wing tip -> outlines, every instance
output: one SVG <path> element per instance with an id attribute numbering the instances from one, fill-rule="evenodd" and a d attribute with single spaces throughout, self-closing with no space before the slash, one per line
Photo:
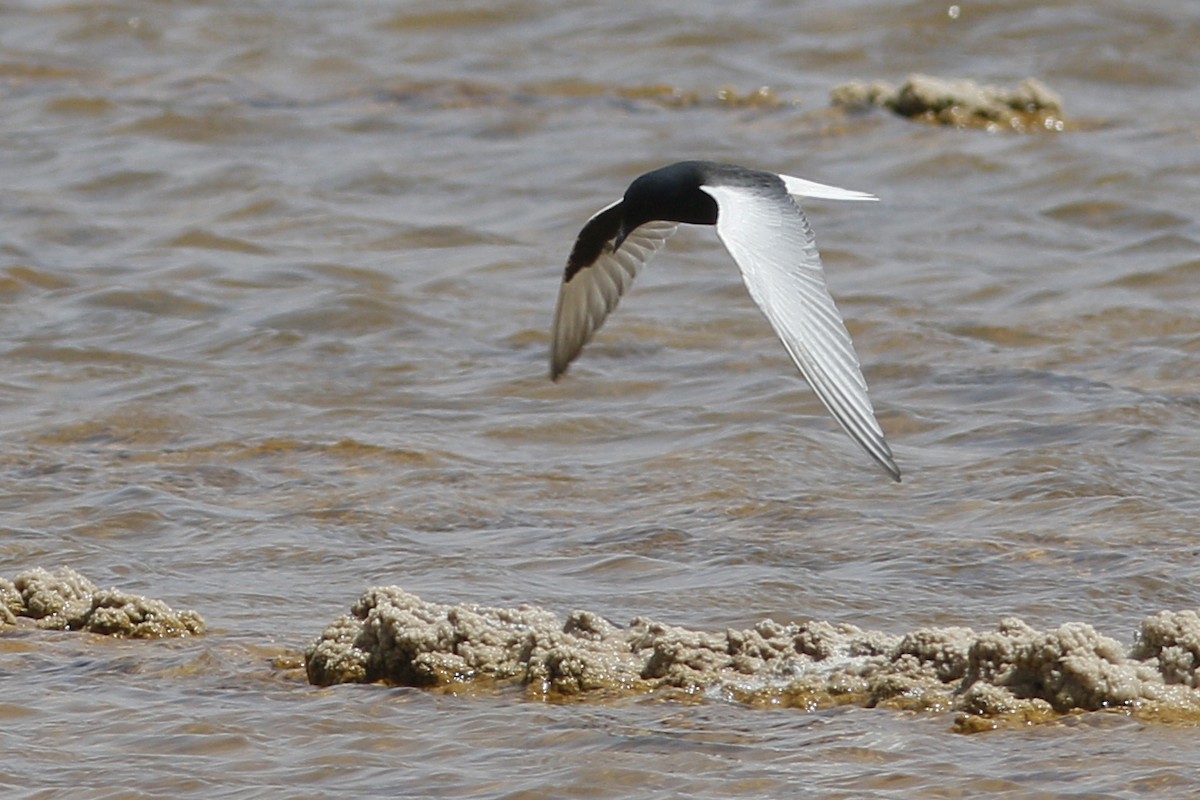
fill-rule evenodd
<path id="1" fill-rule="evenodd" d="M 550 354 L 548 376 L 552 382 L 556 382 L 566 371 L 569 361 L 565 363 L 559 354 L 556 347 L 552 347 Z"/>
<path id="2" fill-rule="evenodd" d="M 568 355 L 564 355 L 564 349 L 561 342 L 555 342 L 552 346 L 550 351 L 549 368 L 548 374 L 551 381 L 556 382 L 567 372 L 574 357 L 578 354 L 579 349 Z"/>
<path id="3" fill-rule="evenodd" d="M 872 457 L 880 468 L 896 483 L 902 483 L 902 478 L 901 471 L 885 442 L 881 442 L 884 452 L 878 453 L 868 450 L 868 452 Z"/>

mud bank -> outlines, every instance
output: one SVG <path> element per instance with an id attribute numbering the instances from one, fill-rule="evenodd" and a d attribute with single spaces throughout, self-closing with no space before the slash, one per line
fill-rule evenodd
<path id="1" fill-rule="evenodd" d="M 978 84 L 970 80 L 946 80 L 915 73 L 898 87 L 884 81 L 847 83 L 833 88 L 830 101 L 836 106 L 851 108 L 881 107 L 903 116 L 934 125 L 1027 133 L 1064 131 L 1070 126 L 1062 114 L 1062 98 L 1035 78 L 1025 79 L 1014 89 Z"/>
<path id="2" fill-rule="evenodd" d="M 66 567 L 51 572 L 40 567 L 22 572 L 11 581 L 0 577 L 0 630 L 7 626 L 17 625 L 22 618 L 32 619 L 38 628 L 56 630 L 76 630 L 127 638 L 167 638 L 202 634 L 205 630 L 204 620 L 195 611 L 175 611 L 161 601 L 112 589 L 100 589 L 78 572 Z"/>
<path id="3" fill-rule="evenodd" d="M 963 732 L 1047 720 L 1072 712 L 1119 708 L 1146 718 L 1200 720 L 1200 616 L 1195 611 L 1161 612 L 1143 620 L 1137 644 L 1128 649 L 1084 623 L 1068 623 L 1049 631 L 1038 631 L 1015 618 L 1002 619 L 996 630 L 981 633 L 967 628 L 925 628 L 900 636 L 819 621 L 785 625 L 767 619 L 750 629 L 709 632 L 684 629 L 640 617 L 622 629 L 591 612 L 574 611 L 565 619 L 539 607 L 496 608 L 429 603 L 395 586 L 368 589 L 347 615 L 336 619 L 305 652 L 309 682 L 319 685 L 368 682 L 487 691 L 502 685 L 520 685 L 532 697 L 559 699 L 663 691 L 725 698 L 755 705 L 788 706 L 810 709 L 847 704 L 917 711 L 957 712 L 955 726 Z"/>

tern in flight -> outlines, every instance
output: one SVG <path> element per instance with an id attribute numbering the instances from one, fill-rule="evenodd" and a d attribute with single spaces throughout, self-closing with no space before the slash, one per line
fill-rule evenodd
<path id="1" fill-rule="evenodd" d="M 875 196 L 789 176 L 732 165 L 702 161 L 683 161 L 647 173 L 632 181 L 623 198 L 598 211 L 585 223 L 568 258 L 554 318 L 550 359 L 550 377 L 556 381 L 603 323 L 637 275 L 681 224 L 715 225 L 718 236 L 738 266 L 749 294 L 764 314 L 810 387 L 847 434 L 897 482 L 901 474 L 876 418 L 852 342 L 828 288 L 812 230 L 793 196 L 837 200 L 876 200 Z"/>

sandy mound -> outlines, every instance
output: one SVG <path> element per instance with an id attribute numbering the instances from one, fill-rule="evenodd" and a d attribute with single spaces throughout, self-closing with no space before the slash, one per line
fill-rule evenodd
<path id="1" fill-rule="evenodd" d="M 1007 130 L 1019 132 L 1062 131 L 1068 124 L 1062 115 L 1062 99 L 1037 79 L 1026 79 L 1015 89 L 981 85 L 969 80 L 946 80 L 918 74 L 910 76 L 900 87 L 881 81 L 869 83 L 855 81 L 835 87 L 831 93 L 831 101 L 836 106 L 855 108 L 875 106 L 888 109 L 900 115 L 933 124 L 964 128 L 981 128 L 994 131 Z"/>
<path id="2" fill-rule="evenodd" d="M 564 620 L 538 607 L 496 608 L 431 604 L 396 587 L 375 587 L 366 592 L 347 615 L 335 620 L 304 654 L 310 683 L 379 682 L 417 686 L 491 689 L 499 684 L 522 685 L 527 693 L 538 697 L 664 691 L 710 694 L 750 703 L 813 708 L 841 704 L 957 712 L 960 730 L 988 729 L 1003 720 L 1038 721 L 1071 711 L 1122 708 L 1146 717 L 1200 718 L 1200 618 L 1195 611 L 1162 612 L 1143 621 L 1138 644 L 1130 651 L 1081 622 L 1040 633 L 1014 617 L 1002 621 L 996 631 L 981 633 L 965 628 L 928 628 L 897 636 L 819 621 L 785 625 L 767 619 L 751 629 L 718 633 L 695 631 L 638 618 L 622 629 L 594 614 L 576 610 Z"/>
<path id="3" fill-rule="evenodd" d="M 206 628 L 202 619 L 195 611 L 174 611 L 163 602 L 113 589 L 101 590 L 80 574 L 68 568 L 61 568 L 54 572 L 36 568 L 18 574 L 12 583 L 0 577 L 0 626 L 16 624 L 19 617 L 33 618 L 39 628 L 59 630 L 79 630 L 125 638 L 162 638 L 202 634 Z"/>

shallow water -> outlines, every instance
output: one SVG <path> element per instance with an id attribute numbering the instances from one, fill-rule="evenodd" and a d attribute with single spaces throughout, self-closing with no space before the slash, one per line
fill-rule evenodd
<path id="1" fill-rule="evenodd" d="M 1012 613 L 1039 627 L 1081 620 L 1126 643 L 1149 613 L 1200 606 L 1199 194 L 1200 10 L 1194 3 L 1040 2 L 947 5 L 863 3 L 652 3 L 603 9 L 588 3 L 358 4 L 17 3 L 0 6 L 0 324 L 3 334 L 0 574 L 65 563 L 96 581 L 200 611 L 211 627 L 204 638 L 151 644 L 28 631 L 0 637 L 2 789 L 13 797 L 422 795 L 460 797 L 774 797 L 804 790 L 827 797 L 1185 796 L 1194 778 L 1195 730 L 1096 713 L 1029 730 L 954 737 L 946 717 L 854 708 L 807 713 L 638 699 L 598 705 L 542 705 L 511 697 L 454 697 L 370 686 L 315 690 L 284 666 L 368 585 L 398 584 L 431 600 L 589 609 L 621 624 L 639 613 L 703 630 L 812 617 L 894 632 L 936 624 L 987 628 Z M 564 380 L 547 380 L 548 328 L 563 261 L 582 222 L 642 171 L 686 156 L 738 162 L 879 194 L 881 204 L 806 204 L 904 482 L 893 486 L 831 422 L 789 364 L 710 229 L 680 232 Z M 901 80 L 913 71 L 1007 85 L 1034 75 L 1062 94 L 1076 129 L 1063 135 L 1010 136 L 932 128 L 879 113 L 849 116 L 828 108 L 828 90 L 849 79 Z"/>

